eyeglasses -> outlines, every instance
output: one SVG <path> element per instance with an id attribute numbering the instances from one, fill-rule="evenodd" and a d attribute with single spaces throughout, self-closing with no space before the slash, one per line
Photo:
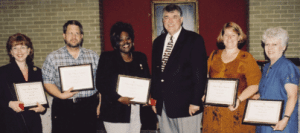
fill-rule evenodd
<path id="1" fill-rule="evenodd" d="M 82 34 L 80 33 L 65 33 L 69 36 L 71 36 L 76 35 L 74 36 L 78 37 Z"/>
<path id="2" fill-rule="evenodd" d="M 28 47 L 24 45 L 22 46 L 16 46 L 12 47 L 12 51 L 20 51 L 18 50 L 24 51 L 28 49 Z"/>

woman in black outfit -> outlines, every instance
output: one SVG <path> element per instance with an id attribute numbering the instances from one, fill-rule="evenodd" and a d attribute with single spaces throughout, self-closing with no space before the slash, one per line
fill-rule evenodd
<path id="1" fill-rule="evenodd" d="M 9 37 L 6 47 L 7 52 L 10 58 L 10 63 L 0 68 L 0 105 L 3 110 L 3 116 L 0 117 L 4 122 L 5 130 L 0 130 L 3 133 L 42 133 L 42 126 L 41 122 L 40 113 L 45 112 L 45 108 L 37 102 L 37 107 L 25 108 L 23 111 L 18 104 L 22 104 L 22 102 L 17 100 L 16 93 L 14 89 L 13 83 L 28 82 L 38 81 L 42 81 L 42 77 L 41 70 L 37 67 L 33 65 L 33 58 L 34 54 L 33 51 L 33 47 L 30 38 L 23 34 L 18 33 Z"/>
<path id="2" fill-rule="evenodd" d="M 111 41 L 114 51 L 102 52 L 100 57 L 97 71 L 96 82 L 96 86 L 102 96 L 102 102 L 100 110 L 100 115 L 103 119 L 105 128 L 108 133 L 122 133 L 120 132 L 140 133 L 141 127 L 142 125 L 142 129 L 155 130 L 156 126 L 156 115 L 152 111 L 150 107 L 137 104 L 130 104 L 131 98 L 125 97 L 120 96 L 116 91 L 116 87 L 118 76 L 119 74 L 146 78 L 150 77 L 147 61 L 146 55 L 140 52 L 134 52 L 134 32 L 131 25 L 126 23 L 121 22 L 117 22 L 112 26 L 110 34 Z"/>

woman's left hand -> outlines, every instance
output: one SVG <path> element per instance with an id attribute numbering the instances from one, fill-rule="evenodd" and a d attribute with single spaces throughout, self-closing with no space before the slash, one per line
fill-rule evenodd
<path id="1" fill-rule="evenodd" d="M 34 111 L 37 113 L 44 112 L 45 110 L 45 109 L 41 104 L 37 103 L 37 107 L 32 108 L 28 109 Z"/>
<path id="2" fill-rule="evenodd" d="M 260 98 L 260 94 L 258 93 L 256 94 L 254 94 L 251 98 L 251 99 L 258 100 Z"/>
<path id="3" fill-rule="evenodd" d="M 284 114 L 288 116 L 292 116 L 291 115 L 294 110 L 295 106 L 297 102 L 298 96 L 298 86 L 294 84 L 288 83 L 286 84 L 285 85 L 285 89 L 287 93 L 287 96 L 288 98 L 286 103 L 285 112 Z M 282 117 L 284 118 L 280 120 L 275 126 L 270 126 L 275 130 L 280 130 L 280 131 L 284 130 L 287 125 L 288 121 L 289 121 L 289 117 Z M 296 108 L 298 108 L 297 106 Z"/>
<path id="4" fill-rule="evenodd" d="M 289 119 L 285 117 L 283 119 L 278 122 L 275 126 L 270 126 L 274 129 L 272 130 L 280 130 L 280 131 L 284 130 L 287 125 Z"/>
<path id="5" fill-rule="evenodd" d="M 239 106 L 240 102 L 241 102 L 239 98 L 238 100 L 237 98 L 235 107 L 231 105 L 228 107 L 230 111 L 232 111 L 236 110 Z"/>
<path id="6" fill-rule="evenodd" d="M 134 98 L 126 97 L 120 97 L 118 100 L 119 102 L 125 105 L 129 105 L 128 106 L 131 104 L 131 100 Z"/>

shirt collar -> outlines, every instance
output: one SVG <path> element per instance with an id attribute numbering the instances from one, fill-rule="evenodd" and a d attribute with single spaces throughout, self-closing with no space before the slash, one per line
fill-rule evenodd
<path id="1" fill-rule="evenodd" d="M 180 28 L 173 36 L 173 42 L 176 43 L 176 41 L 182 29 L 182 27 L 180 27 Z M 172 36 L 168 33 L 166 37 L 167 37 L 168 39 Z"/>
<path id="2" fill-rule="evenodd" d="M 70 51 L 68 51 L 66 46 L 63 47 L 64 52 L 68 53 L 72 58 L 73 56 L 68 52 Z M 79 53 L 78 57 L 82 54 L 79 54 L 82 52 L 85 52 L 83 51 L 81 46 L 79 46 L 79 51 L 80 49 Z"/>
<path id="3" fill-rule="evenodd" d="M 283 54 L 272 66 L 270 61 L 270 65 L 269 63 L 270 66 L 268 67 L 272 68 L 278 66 L 278 65 L 282 63 L 279 63 L 284 59 L 282 58 L 286 58 L 285 57 Z"/>

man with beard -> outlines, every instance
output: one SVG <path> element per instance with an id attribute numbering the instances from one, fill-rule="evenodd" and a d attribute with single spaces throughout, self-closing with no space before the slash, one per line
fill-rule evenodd
<path id="1" fill-rule="evenodd" d="M 54 96 L 53 100 L 52 109 L 52 133 L 96 133 L 96 124 L 97 116 L 100 112 L 100 104 L 99 99 L 100 95 L 95 87 L 93 90 L 87 90 L 76 92 L 72 92 L 73 87 L 66 91 L 62 92 L 61 89 L 61 85 L 60 76 L 59 72 L 58 67 L 63 66 L 67 66 L 85 64 L 92 64 L 92 72 L 95 80 L 96 73 L 99 57 L 94 51 L 86 49 L 81 47 L 83 42 L 83 28 L 79 21 L 74 20 L 70 20 L 64 24 L 63 29 L 63 36 L 66 46 L 59 49 L 50 53 L 47 57 L 43 65 L 42 70 L 44 85 L 46 89 L 50 94 Z"/>

